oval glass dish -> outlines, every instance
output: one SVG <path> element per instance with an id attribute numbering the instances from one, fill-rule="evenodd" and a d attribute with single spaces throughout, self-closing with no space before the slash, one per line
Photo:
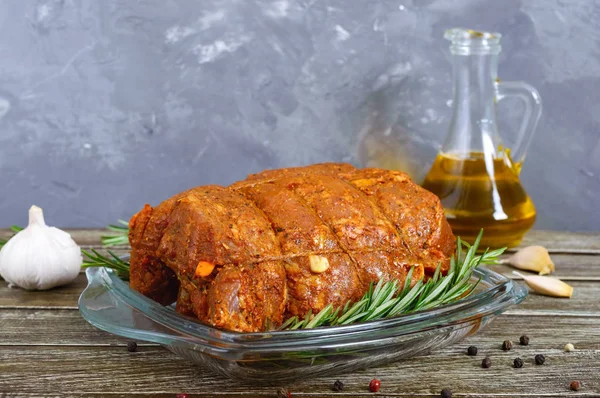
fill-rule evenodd
<path id="1" fill-rule="evenodd" d="M 343 326 L 299 330 L 241 333 L 217 329 L 176 313 L 172 307 L 162 306 L 134 291 L 113 272 L 104 268 L 91 268 L 86 271 L 88 285 L 79 298 L 79 309 L 85 319 L 98 328 L 114 334 L 134 339 L 158 343 L 175 353 L 224 376 L 246 382 L 268 384 L 303 378 L 345 373 L 358 369 L 371 367 L 423 354 L 459 341 L 476 332 L 512 305 L 520 303 L 527 295 L 527 289 L 507 278 L 485 268 L 474 269 L 473 279 L 482 278 L 476 291 L 469 297 L 441 307 L 392 318 Z"/>

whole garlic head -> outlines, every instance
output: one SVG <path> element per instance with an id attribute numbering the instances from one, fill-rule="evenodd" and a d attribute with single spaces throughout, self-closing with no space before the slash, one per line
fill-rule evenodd
<path id="1" fill-rule="evenodd" d="M 80 248 L 73 240 L 69 234 L 55 227 L 49 227 L 45 224 L 42 209 L 36 206 L 32 206 L 29 211 L 29 225 L 10 239 L 0 251 L 0 275 L 11 284 L 30 290 L 44 290 L 69 283 L 75 279 L 79 273 L 83 261 Z"/>

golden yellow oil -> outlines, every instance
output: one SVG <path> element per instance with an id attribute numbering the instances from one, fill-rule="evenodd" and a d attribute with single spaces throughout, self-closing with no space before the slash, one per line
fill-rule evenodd
<path id="1" fill-rule="evenodd" d="M 482 227 L 485 230 L 480 247 L 485 248 L 513 247 L 519 244 L 524 234 L 533 226 L 536 216 L 535 207 L 523 187 L 519 178 L 520 164 L 512 162 L 508 150 L 501 159 L 485 158 L 483 153 L 475 152 L 464 154 L 439 154 L 423 183 L 423 187 L 439 196 L 445 209 L 446 215 L 455 235 L 468 242 L 473 242 Z"/>

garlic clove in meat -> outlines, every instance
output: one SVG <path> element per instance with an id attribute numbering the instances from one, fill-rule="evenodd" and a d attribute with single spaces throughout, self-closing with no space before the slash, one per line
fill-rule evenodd
<path id="1" fill-rule="evenodd" d="M 309 255 L 310 268 L 313 273 L 315 273 L 319 274 L 324 272 L 328 269 L 330 265 L 328 259 L 325 257 L 318 255 Z"/>
<path id="2" fill-rule="evenodd" d="M 29 225 L 10 239 L 0 251 L 0 275 L 11 284 L 30 290 L 44 290 L 69 283 L 76 278 L 80 271 L 83 260 L 79 246 L 75 243 L 69 234 L 55 227 L 50 227 L 45 224 L 42 209 L 36 206 L 32 206 L 29 211 Z"/>

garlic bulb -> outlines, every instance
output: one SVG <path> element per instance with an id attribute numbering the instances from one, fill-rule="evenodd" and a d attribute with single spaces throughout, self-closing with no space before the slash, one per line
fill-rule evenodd
<path id="1" fill-rule="evenodd" d="M 82 262 L 81 250 L 68 233 L 54 227 L 49 227 L 45 224 L 42 209 L 36 206 L 32 206 L 29 211 L 29 225 L 10 239 L 0 251 L 0 275 L 11 284 L 30 290 L 44 290 L 69 283 L 76 278 L 80 271 Z"/>

